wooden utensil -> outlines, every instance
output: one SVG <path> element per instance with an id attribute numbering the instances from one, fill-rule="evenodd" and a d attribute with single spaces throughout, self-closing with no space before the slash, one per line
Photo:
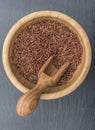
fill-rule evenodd
<path id="1" fill-rule="evenodd" d="M 2 58 L 4 69 L 9 79 L 16 88 L 23 93 L 29 92 L 31 87 L 32 89 L 34 86 L 35 85 L 31 83 L 26 80 L 25 79 L 23 76 L 19 75 L 18 71 L 17 70 L 14 66 L 12 60 L 12 54 L 13 44 L 15 39 L 19 34 L 22 31 L 29 25 L 35 21 L 37 20 L 48 19 L 52 19 L 56 21 L 57 20 L 62 23 L 66 25 L 69 29 L 76 33 L 76 34 L 79 39 L 81 46 L 82 44 L 83 50 L 83 55 L 81 60 L 81 64 L 80 64 L 75 72 L 67 84 L 64 84 L 59 87 L 58 85 L 55 87 L 51 87 L 51 89 L 45 90 L 45 91 L 40 97 L 40 99 L 44 100 L 48 100 L 55 99 L 68 95 L 77 89 L 84 80 L 86 77 L 90 68 L 92 59 L 92 54 L 91 45 L 87 35 L 82 27 L 73 19 L 65 14 L 60 12 L 47 10 L 43 10 L 43 11 L 34 12 L 25 16 L 18 21 L 10 30 L 7 35 L 4 42 L 2 53 Z"/>
<path id="2" fill-rule="evenodd" d="M 41 68 L 38 74 L 38 77 L 39 79 L 36 86 L 32 89 L 30 90 L 22 96 L 19 100 L 17 104 L 16 110 L 17 110 L 18 115 L 22 116 L 26 116 L 33 112 L 36 108 L 39 102 L 40 97 L 42 93 L 43 93 L 46 88 L 54 86 L 59 80 L 63 74 L 67 69 L 69 65 L 69 62 L 65 62 L 60 68 L 58 71 L 56 67 L 55 69 L 55 67 L 52 63 L 51 61 L 53 57 L 52 55 L 45 63 Z"/>

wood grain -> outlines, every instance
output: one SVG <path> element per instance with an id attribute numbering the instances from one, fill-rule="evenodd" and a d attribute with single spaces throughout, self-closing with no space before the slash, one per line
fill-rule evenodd
<path id="1" fill-rule="evenodd" d="M 54 130 L 94 130 L 95 128 L 95 0 L 0 0 L 0 130 Z M 16 21 L 25 15 L 32 12 L 40 10 L 44 10 L 42 9 L 48 9 L 60 11 L 64 12 L 69 15 L 73 17 L 75 19 L 83 26 L 87 33 L 90 39 L 93 53 L 93 59 L 91 68 L 89 73 L 86 79 L 80 88 L 79 88 L 73 93 L 68 96 L 65 97 L 57 100 L 45 101 L 41 101 L 37 109 L 31 116 L 24 118 L 19 118 L 16 113 L 15 109 L 17 100 L 22 94 L 11 84 L 9 80 L 6 76 L 2 65 L 2 53 L 2 48 L 5 37 L 9 30 Z"/>
<path id="2" fill-rule="evenodd" d="M 14 41 L 14 40 L 21 31 L 32 22 L 34 22 L 38 19 L 40 19 L 44 18 L 56 20 L 62 22 L 72 30 L 75 32 L 78 37 L 80 41 L 80 43 L 83 49 L 83 51 L 81 63 L 78 67 L 77 69 L 70 80 L 65 84 L 60 85 L 62 86 L 57 86 L 53 88 L 47 89 L 49 90 L 44 92 L 40 97 L 42 99 L 46 99 L 44 100 L 50 99 L 54 99 L 59 98 L 65 96 L 69 94 L 79 87 L 82 82 L 83 82 L 86 77 L 91 65 L 92 55 L 91 49 L 90 42 L 85 32 L 81 26 L 75 20 L 68 16 L 63 13 L 59 13 L 61 12 L 46 10 L 48 11 L 40 11 L 29 14 L 24 17 L 17 22 L 10 30 L 5 39 L 3 47 L 2 56 L 3 63 L 4 69 L 8 77 L 15 87 L 21 91 L 21 92 L 26 93 L 29 89 L 28 85 L 30 86 L 33 88 L 34 84 L 30 83 L 30 85 L 29 84 L 29 82 L 27 85 L 27 80 L 22 76 L 20 75 L 14 66 L 12 60 L 12 52 Z"/>
<path id="3" fill-rule="evenodd" d="M 34 88 L 30 90 L 20 97 L 20 98 L 17 103 L 16 109 L 19 116 L 27 116 L 32 113 L 33 113 L 36 108 L 37 108 L 40 98 L 40 96 L 44 93 L 46 89 L 54 86 L 59 80 L 66 71 L 69 66 L 70 63 L 69 62 L 65 62 L 57 71 L 57 67 L 56 69 L 55 67 L 52 63 L 53 56 L 50 56 L 48 59 L 43 65 L 39 71 L 38 76 L 39 78 L 37 83 Z"/>

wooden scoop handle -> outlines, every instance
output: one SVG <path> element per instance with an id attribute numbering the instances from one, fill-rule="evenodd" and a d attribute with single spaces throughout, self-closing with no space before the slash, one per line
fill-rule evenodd
<path id="1" fill-rule="evenodd" d="M 39 88 L 39 84 L 37 84 L 34 88 L 30 90 L 22 96 L 20 98 L 17 104 L 16 110 L 17 110 L 18 115 L 22 116 L 26 116 L 33 112 L 36 108 L 39 102 L 40 96 L 44 89 L 42 89 L 43 88 L 45 87 L 43 87 L 41 88 L 41 85 Z"/>
<path id="2" fill-rule="evenodd" d="M 18 115 L 22 116 L 26 116 L 33 112 L 36 108 L 39 102 L 40 94 L 39 96 L 39 91 L 37 89 L 33 89 L 31 90 L 22 96 L 21 97 L 18 102 L 17 105 L 16 109 L 18 114 Z"/>

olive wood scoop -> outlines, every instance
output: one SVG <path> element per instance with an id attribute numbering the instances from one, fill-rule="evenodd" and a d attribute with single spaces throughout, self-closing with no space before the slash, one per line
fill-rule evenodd
<path id="1" fill-rule="evenodd" d="M 65 62 L 59 69 L 59 70 L 53 65 L 51 61 L 52 61 L 53 57 L 54 56 L 50 56 L 50 57 L 41 68 L 39 71 L 38 76 L 38 81 L 36 86 L 32 89 L 27 92 L 22 96 L 20 98 L 17 104 L 16 110 L 17 110 L 18 115 L 22 116 L 26 116 L 33 112 L 36 108 L 39 102 L 40 97 L 43 92 L 44 92 L 46 88 L 54 86 L 59 80 L 63 74 L 64 74 L 67 69 L 69 65 L 69 62 Z"/>

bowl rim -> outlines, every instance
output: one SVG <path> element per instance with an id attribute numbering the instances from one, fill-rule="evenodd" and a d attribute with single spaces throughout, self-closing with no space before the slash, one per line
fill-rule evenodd
<path id="1" fill-rule="evenodd" d="M 5 39 L 2 52 L 2 58 L 4 69 L 8 77 L 15 87 L 20 90 L 20 91 L 24 93 L 28 91 L 29 89 L 24 86 L 24 85 L 19 82 L 13 73 L 10 67 L 8 55 L 9 45 L 10 47 L 11 40 L 10 40 L 11 38 L 17 30 L 18 29 L 25 23 L 34 18 L 45 16 L 57 17 L 58 18 L 66 20 L 68 23 L 70 20 L 70 25 L 74 27 L 78 32 L 81 36 L 82 40 L 83 38 L 83 43 L 85 44 L 86 58 L 85 62 L 84 65 L 85 63 L 83 70 L 77 80 L 69 87 L 60 91 L 55 92 L 51 93 L 46 93 L 41 95 L 40 99 L 48 100 L 49 99 L 54 99 L 62 97 L 67 95 L 74 91 L 75 89 L 79 87 L 82 82 L 83 82 L 87 75 L 91 65 L 92 55 L 91 49 L 90 42 L 86 33 L 82 27 L 81 27 L 79 23 L 69 16 L 63 13 L 55 11 L 47 10 L 42 10 L 44 11 L 40 11 L 32 13 L 31 13 L 25 16 L 15 23 L 8 33 Z"/>

